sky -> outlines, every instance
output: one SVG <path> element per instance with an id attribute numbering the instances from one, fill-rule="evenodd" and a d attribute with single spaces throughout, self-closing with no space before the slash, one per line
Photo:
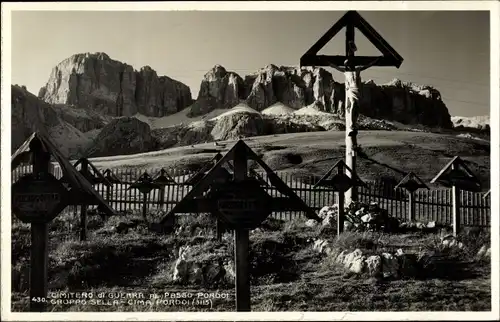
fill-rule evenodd
<path id="1" fill-rule="evenodd" d="M 114 59 L 131 65 L 136 69 L 148 65 L 160 75 L 165 75 L 185 83 L 191 88 L 193 99 L 197 97 L 203 75 L 215 65 L 219 64 L 243 77 L 269 64 L 288 66 L 297 66 L 302 55 L 346 12 L 340 11 L 252 11 L 138 11 L 13 11 L 12 16 L 12 83 L 26 86 L 35 96 L 48 79 L 53 67 L 73 54 L 91 52 L 104 52 Z M 364 80 L 372 79 L 377 84 L 385 83 L 394 78 L 433 86 L 439 90 L 452 116 L 490 115 L 490 19 L 488 11 L 358 11 L 404 59 L 402 67 L 373 67 L 361 74 Z M 342 31 L 318 54 L 344 55 L 344 32 Z M 357 55 L 380 55 L 358 30 L 356 34 Z M 343 75 L 331 68 L 327 68 L 338 82 L 343 82 Z"/>

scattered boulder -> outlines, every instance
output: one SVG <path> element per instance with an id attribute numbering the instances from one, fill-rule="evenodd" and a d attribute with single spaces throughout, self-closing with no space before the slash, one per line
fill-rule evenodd
<path id="1" fill-rule="evenodd" d="M 336 227 L 337 220 L 338 216 L 338 205 L 335 204 L 335 205 L 323 207 L 319 212 L 318 215 L 322 220 L 322 226 L 325 227 Z"/>
<path id="2" fill-rule="evenodd" d="M 351 253 L 347 254 L 344 258 L 343 263 L 345 268 L 352 273 L 361 274 L 365 271 L 366 266 L 365 257 L 360 249 L 356 249 Z"/>
<path id="3" fill-rule="evenodd" d="M 479 250 L 477 254 L 475 259 L 478 261 L 485 260 L 489 260 L 491 257 L 491 247 L 487 246 L 488 245 L 483 245 Z"/>
<path id="4" fill-rule="evenodd" d="M 461 249 L 465 246 L 464 245 L 463 243 L 458 241 L 457 238 L 452 235 L 448 235 L 444 237 L 443 236 L 441 244 L 446 248 L 451 248 L 456 247 L 460 249 Z"/>
<path id="5" fill-rule="evenodd" d="M 306 226 L 309 227 L 316 227 L 318 223 L 315 219 L 308 219 L 305 223 Z"/>
<path id="6" fill-rule="evenodd" d="M 88 149 L 86 153 L 88 157 L 95 157 L 111 155 L 127 155 L 151 151 L 155 149 L 157 145 L 155 138 L 151 135 L 151 130 L 148 124 L 133 117 L 124 117 L 115 119 L 103 128 L 95 140 L 93 145 Z"/>
<path id="7" fill-rule="evenodd" d="M 320 253 L 323 253 L 328 245 L 329 244 L 328 241 L 320 239 L 319 239 L 314 242 L 313 249 L 314 250 Z"/>
<path id="8" fill-rule="evenodd" d="M 382 272 L 382 260 L 381 256 L 377 255 L 371 255 L 373 256 L 369 256 L 366 260 L 367 270 L 368 276 L 373 277 L 380 277 Z"/>
<path id="9" fill-rule="evenodd" d="M 186 260 L 186 253 L 189 249 L 189 247 L 180 247 L 178 255 L 179 253 L 177 261 L 176 259 L 172 280 L 175 282 L 179 282 L 181 283 L 187 281 L 189 277 L 189 270 L 188 263 Z"/>
<path id="10" fill-rule="evenodd" d="M 174 265 L 172 276 L 172 282 L 180 284 L 186 284 L 206 286 L 211 286 L 223 283 L 234 281 L 234 267 L 230 259 L 215 255 L 201 259 L 194 255 L 195 252 L 192 246 L 180 246 L 178 254 L 178 258 Z"/>
<path id="11" fill-rule="evenodd" d="M 342 251 L 336 258 L 335 261 L 340 264 L 343 264 L 344 262 L 345 256 L 346 258 L 347 253 L 346 251 Z"/>

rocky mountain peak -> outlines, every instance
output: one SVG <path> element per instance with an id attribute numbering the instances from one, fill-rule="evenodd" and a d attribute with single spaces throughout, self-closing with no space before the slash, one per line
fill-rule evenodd
<path id="1" fill-rule="evenodd" d="M 221 78 L 227 75 L 227 70 L 222 66 L 218 64 L 217 64 L 205 74 L 205 78 L 215 77 L 217 78 Z"/>
<path id="2" fill-rule="evenodd" d="M 188 86 L 170 78 L 161 79 L 150 66 L 144 66 L 138 71 L 129 65 L 110 58 L 106 53 L 99 52 L 95 53 L 82 53 L 71 56 L 54 67 L 47 83 L 39 92 L 39 98 L 50 104 L 65 104 L 97 112 L 104 115 L 117 116 L 129 116 L 139 113 L 149 116 L 162 117 L 179 111 L 192 104 L 191 92 Z"/>
<path id="3" fill-rule="evenodd" d="M 289 67 L 270 64 L 254 73 L 241 77 L 235 73 L 230 72 L 234 82 L 230 82 L 228 76 L 222 72 L 218 74 L 214 70 L 222 70 L 215 67 L 208 72 L 202 81 L 196 107 L 191 111 L 193 116 L 206 113 L 216 108 L 231 108 L 243 100 L 246 104 L 257 111 L 261 111 L 274 104 L 280 102 L 296 110 L 314 103 L 320 104 L 322 111 L 333 113 L 343 117 L 345 113 L 345 88 L 343 82 L 337 82 L 329 71 L 320 67 Z M 429 86 L 417 85 L 395 78 L 389 83 L 379 86 L 371 80 L 364 83 L 363 96 L 361 103 L 361 113 L 374 118 L 383 118 L 411 124 L 420 124 L 448 128 L 452 126 L 449 113 L 438 91 Z"/>

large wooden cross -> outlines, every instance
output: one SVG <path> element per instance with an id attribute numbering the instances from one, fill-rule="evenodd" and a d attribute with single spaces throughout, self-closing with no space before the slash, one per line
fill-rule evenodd
<path id="1" fill-rule="evenodd" d="M 300 66 L 323 66 L 332 67 L 344 73 L 345 77 L 346 92 L 345 107 L 346 131 L 345 142 L 346 140 L 346 165 L 353 171 L 346 173 L 349 177 L 355 178 L 356 174 L 357 128 L 357 118 L 359 114 L 359 105 L 362 94 L 360 72 L 374 66 L 392 66 L 399 68 L 402 63 L 403 59 L 377 32 L 372 26 L 355 11 L 348 11 L 345 15 L 338 20 L 300 59 Z M 316 54 L 344 27 L 346 28 L 345 51 L 345 55 L 341 56 L 321 55 Z M 363 56 L 354 56 L 357 49 L 355 43 L 355 26 L 383 55 L 377 57 Z M 352 201 L 357 199 L 357 191 L 355 185 L 351 189 L 345 192 L 345 201 L 347 205 Z"/>

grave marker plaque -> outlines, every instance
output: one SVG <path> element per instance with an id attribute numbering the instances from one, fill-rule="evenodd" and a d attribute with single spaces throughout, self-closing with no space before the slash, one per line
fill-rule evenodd
<path id="1" fill-rule="evenodd" d="M 67 205 L 69 193 L 62 183 L 49 173 L 44 173 L 37 176 L 33 174 L 28 174 L 24 176 L 12 185 L 12 211 L 20 220 L 26 223 L 47 223 L 53 220 Z"/>
<path id="2" fill-rule="evenodd" d="M 239 182 L 229 182 L 225 185 L 220 187 L 211 197 L 215 199 L 217 203 L 216 212 L 220 220 L 224 222 L 229 229 L 244 229 L 251 230 L 257 228 L 271 213 L 270 205 L 273 199 L 260 186 L 258 181 L 254 180 L 246 180 Z"/>

